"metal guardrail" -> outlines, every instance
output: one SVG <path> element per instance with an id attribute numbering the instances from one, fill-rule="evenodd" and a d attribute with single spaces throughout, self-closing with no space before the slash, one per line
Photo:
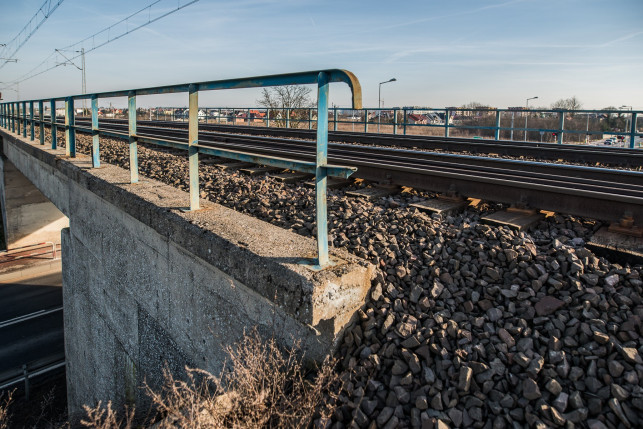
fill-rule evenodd
<path id="1" fill-rule="evenodd" d="M 24 390 L 25 398 L 29 400 L 30 393 L 31 379 L 57 370 L 61 368 L 65 367 L 66 363 L 64 355 L 56 356 L 52 363 L 44 365 L 38 362 L 32 362 L 29 364 L 24 364 L 21 369 L 17 369 L 11 377 L 0 380 L 0 390 L 6 389 L 19 383 L 24 382 Z"/>
<path id="2" fill-rule="evenodd" d="M 44 103 L 49 101 L 51 112 L 51 149 L 57 149 L 56 101 L 65 101 L 65 118 L 66 156 L 76 157 L 76 130 L 92 133 L 92 167 L 100 167 L 100 136 L 110 136 L 123 137 L 123 135 L 101 130 L 98 123 L 98 100 L 102 98 L 128 97 L 129 150 L 130 158 L 130 183 L 138 183 L 138 164 L 137 143 L 141 142 L 187 150 L 189 159 L 190 211 L 199 210 L 199 191 L 198 158 L 199 153 L 315 174 L 317 237 L 318 256 L 315 267 L 322 268 L 329 265 L 327 211 L 327 176 L 347 178 L 357 170 L 353 167 L 328 165 L 328 100 L 330 83 L 338 82 L 347 84 L 352 92 L 351 106 L 355 109 L 361 109 L 361 87 L 358 80 L 351 72 L 337 69 L 191 83 L 60 97 L 12 102 L 0 104 L 0 126 L 26 138 L 29 124 L 31 141 L 35 138 L 35 123 L 40 125 L 40 144 L 44 146 Z M 317 123 L 317 151 L 316 162 L 310 162 L 264 156 L 256 154 L 237 151 L 216 149 L 199 145 L 198 95 L 200 91 L 265 87 L 303 84 L 317 84 L 317 111 L 322 112 Z M 186 92 L 189 97 L 189 138 L 188 143 L 137 135 L 136 97 L 142 95 L 153 95 Z M 83 99 L 91 99 L 92 124 L 90 129 L 75 125 L 74 101 Z M 35 103 L 38 104 L 39 117 L 34 119 Z"/>
<path id="3" fill-rule="evenodd" d="M 643 133 L 638 132 L 637 119 L 641 117 L 643 111 L 623 110 L 602 110 L 480 109 L 456 108 L 434 109 L 410 108 L 379 108 L 350 109 L 334 107 L 329 110 L 330 114 L 329 121 L 334 132 L 343 124 L 352 125 L 355 132 L 383 132 L 387 128 L 392 135 L 409 135 L 413 130 L 439 129 L 444 137 L 449 137 L 452 130 L 484 131 L 496 140 L 501 140 L 502 133 L 509 134 L 505 140 L 514 140 L 514 134 L 522 136 L 521 140 L 527 141 L 528 135 L 540 134 L 540 142 L 551 139 L 562 145 L 566 136 L 585 136 L 589 140 L 589 136 L 606 134 L 617 136 L 629 137 L 629 147 L 634 148 L 636 137 L 643 137 Z M 292 126 L 313 129 L 319 116 L 315 108 L 217 107 L 205 108 L 200 120 L 205 122 L 224 123 L 235 125 L 260 123 L 259 126 L 288 128 Z M 172 114 L 157 114 L 156 119 L 179 121 L 186 119 L 181 108 L 167 108 Z M 619 122 L 619 126 L 612 129 L 596 129 L 597 120 L 602 116 L 615 122 Z M 548 127 L 528 127 L 529 121 L 550 122 Z M 476 125 L 476 122 L 488 123 L 488 125 Z M 574 124 L 577 128 L 568 127 L 569 122 Z"/>

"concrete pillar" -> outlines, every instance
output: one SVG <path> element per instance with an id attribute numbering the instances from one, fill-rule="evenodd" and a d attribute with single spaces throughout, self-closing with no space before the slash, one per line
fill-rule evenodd
<path id="1" fill-rule="evenodd" d="M 8 160 L 3 157 L 0 160 L 0 202 L 2 210 L 2 217 L 4 236 L 7 249 L 12 249 L 44 242 L 61 243 L 61 237 L 60 232 L 62 228 L 69 226 L 69 219 L 60 211 Z"/>

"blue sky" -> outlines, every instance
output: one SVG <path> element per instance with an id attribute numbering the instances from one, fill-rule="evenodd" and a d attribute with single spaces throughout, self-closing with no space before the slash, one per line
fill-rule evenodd
<path id="1" fill-rule="evenodd" d="M 398 80 L 381 86 L 384 106 L 457 106 L 474 101 L 502 108 L 524 105 L 527 97 L 539 96 L 529 105 L 549 107 L 557 99 L 577 96 L 587 109 L 626 105 L 643 110 L 643 0 L 463 0 L 459 1 L 299 0 L 202 0 L 86 55 L 87 87 L 90 92 L 330 68 L 343 68 L 354 72 L 362 84 L 364 105 L 374 107 L 378 104 L 378 83 L 394 77 Z M 115 23 L 154 0 L 65 0 L 16 55 L 19 61 L 0 68 L 0 82 L 17 81 L 55 50 L 72 44 Z M 82 75 L 76 68 L 66 65 L 20 83 L 20 97 L 26 99 L 80 93 Z M 0 44 L 11 40 L 40 7 L 44 0 L 0 0 Z M 257 90 L 214 92 L 201 97 L 201 104 L 216 106 L 251 106 L 259 96 Z M 141 100 L 141 104 L 187 105 L 187 96 L 177 95 L 161 99 Z M 331 87 L 331 101 L 341 107 L 349 104 L 347 89 L 337 85 Z M 189 0 L 162 0 L 151 13 L 174 7 Z M 15 99 L 15 92 L 3 88 L 4 99 Z"/>

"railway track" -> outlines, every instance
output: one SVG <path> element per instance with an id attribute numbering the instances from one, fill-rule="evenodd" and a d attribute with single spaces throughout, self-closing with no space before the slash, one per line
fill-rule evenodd
<path id="1" fill-rule="evenodd" d="M 455 193 L 465 196 L 512 204 L 517 203 L 530 207 L 611 221 L 619 220 L 625 215 L 631 215 L 637 224 L 643 223 L 643 172 L 551 163 L 445 153 L 439 153 L 386 147 L 331 143 L 329 147 L 329 163 L 358 167 L 355 177 L 378 183 L 411 187 L 429 191 Z M 233 134 L 209 131 L 200 128 L 199 144 L 224 149 L 292 159 L 315 161 L 315 142 L 310 140 Z M 154 143 L 154 139 L 168 139 L 183 143 L 187 143 L 187 130 L 163 127 L 153 127 L 139 123 L 137 134 L 141 142 Z M 116 138 L 127 138 L 127 125 L 111 122 L 101 124 L 101 131 Z"/>
<path id="2" fill-rule="evenodd" d="M 615 147 L 603 147 L 580 145 L 508 141 L 486 140 L 463 138 L 446 138 L 442 137 L 380 134 L 357 132 L 329 131 L 329 141 L 341 143 L 370 145 L 425 150 L 435 150 L 476 154 L 496 155 L 517 158 L 529 158 L 538 160 L 559 161 L 570 163 L 643 169 L 643 150 Z M 198 124 L 201 131 L 242 134 L 312 140 L 316 138 L 316 131 L 307 129 L 273 128 L 247 126 L 212 124 Z M 187 130 L 187 122 L 167 121 L 137 121 L 140 126 L 170 127 Z M 115 123 L 126 124 L 127 120 L 110 119 L 101 120 L 101 124 Z M 82 119 L 78 123 L 90 123 Z"/>

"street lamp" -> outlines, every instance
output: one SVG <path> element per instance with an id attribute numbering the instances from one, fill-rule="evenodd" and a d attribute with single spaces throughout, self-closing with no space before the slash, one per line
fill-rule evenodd
<path id="1" fill-rule="evenodd" d="M 526 112 L 525 115 L 525 124 L 524 141 L 527 141 L 527 126 L 528 116 L 528 112 Z M 534 99 L 538 99 L 538 96 L 534 96 L 536 97 L 527 98 L 526 101 L 526 110 L 529 110 L 528 104 L 529 106 L 529 101 Z"/>
<path id="2" fill-rule="evenodd" d="M 381 103 L 381 85 L 387 83 L 396 81 L 396 78 L 392 78 L 388 80 L 383 82 L 379 82 L 378 101 L 378 134 L 380 131 L 380 123 L 381 113 L 380 109 L 382 108 Z M 364 119 L 367 120 L 367 118 Z"/>

